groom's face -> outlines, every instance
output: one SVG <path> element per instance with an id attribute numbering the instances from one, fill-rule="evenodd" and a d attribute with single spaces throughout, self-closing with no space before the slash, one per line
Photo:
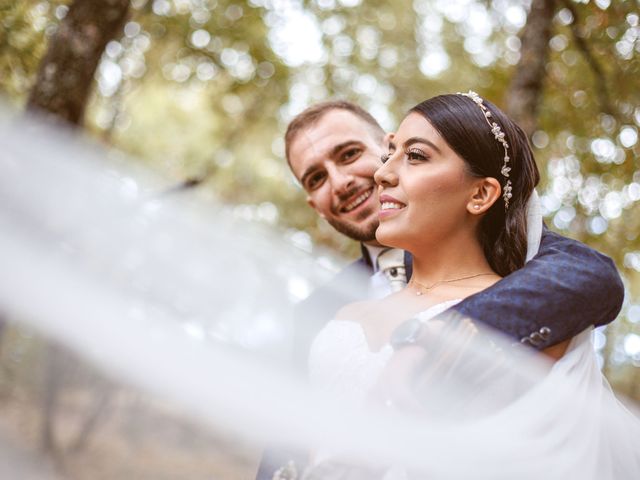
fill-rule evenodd
<path id="1" fill-rule="evenodd" d="M 298 132 L 291 142 L 289 150 L 289 161 L 292 171 L 307 193 L 307 202 L 338 231 L 357 241 L 375 243 L 375 232 L 378 225 L 378 215 L 379 205 L 376 186 L 372 176 L 381 165 L 381 156 L 383 152 L 383 135 L 362 119 L 347 110 L 334 109 L 326 113 L 316 122 Z"/>

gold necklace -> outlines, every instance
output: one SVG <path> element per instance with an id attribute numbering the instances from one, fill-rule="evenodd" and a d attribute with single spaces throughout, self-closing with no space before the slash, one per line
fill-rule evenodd
<path id="1" fill-rule="evenodd" d="M 467 279 L 469 279 L 481 276 L 490 275 L 495 275 L 495 272 L 486 272 L 451 279 L 443 280 L 438 281 L 428 286 L 422 284 L 413 278 L 410 280 L 410 284 L 415 284 L 420 287 L 426 291 L 428 291 L 434 288 L 439 285 L 446 283 L 450 283 Z M 416 293 L 417 296 L 421 296 L 425 293 L 419 289 Z"/>

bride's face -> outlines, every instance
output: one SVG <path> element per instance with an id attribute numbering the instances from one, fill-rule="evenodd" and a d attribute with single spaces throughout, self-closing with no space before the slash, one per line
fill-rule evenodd
<path id="1" fill-rule="evenodd" d="M 379 213 L 380 224 L 376 233 L 377 240 L 384 245 L 406 249 L 413 252 L 418 248 L 451 238 L 462 233 L 466 234 L 471 231 L 473 221 L 468 211 L 471 207 L 474 187 L 478 179 L 468 173 L 465 163 L 448 145 L 433 126 L 420 114 L 410 113 L 403 121 L 395 134 L 391 137 L 388 160 L 376 172 L 374 177 L 378 187 L 381 206 Z"/>

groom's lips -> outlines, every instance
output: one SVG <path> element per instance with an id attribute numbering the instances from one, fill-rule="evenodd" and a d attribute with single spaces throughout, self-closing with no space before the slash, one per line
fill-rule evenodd
<path id="1" fill-rule="evenodd" d="M 396 214 L 406 207 L 406 204 L 387 194 L 384 194 L 379 196 L 380 205 L 380 209 L 378 215 L 381 220 L 388 217 Z"/>
<path id="2" fill-rule="evenodd" d="M 367 186 L 367 187 L 360 189 L 355 193 L 349 197 L 346 201 L 342 202 L 338 210 L 342 214 L 350 213 L 359 209 L 363 205 L 367 203 L 369 199 L 373 196 L 374 190 L 374 186 Z"/>

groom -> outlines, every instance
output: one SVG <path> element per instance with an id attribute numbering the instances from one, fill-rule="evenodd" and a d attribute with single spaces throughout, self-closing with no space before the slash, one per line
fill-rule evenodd
<path id="1" fill-rule="evenodd" d="M 380 158 L 386 151 L 385 132 L 370 114 L 355 104 L 343 101 L 328 101 L 311 106 L 292 120 L 285 134 L 285 151 L 290 168 L 306 192 L 308 204 L 339 232 L 359 242 L 362 249 L 362 257 L 341 271 L 331 283 L 318 289 L 300 304 L 296 321 L 296 364 L 305 365 L 309 346 L 314 336 L 339 308 L 353 299 L 342 291 L 344 282 L 353 282 L 354 275 L 366 276 L 358 286 L 362 294 L 370 287 L 393 290 L 411 277 L 410 256 L 404 252 L 386 249 L 375 240 L 379 206 L 373 174 L 381 164 Z M 572 337 L 588 327 L 604 325 L 613 321 L 621 308 L 624 292 L 618 272 L 610 259 L 580 243 L 549 231 L 544 228 L 539 253 L 522 268 L 490 287 L 461 301 L 452 309 L 501 331 L 515 340 L 541 350 L 547 349 Z M 261 464 L 257 480 L 272 479 L 274 471 L 287 459 L 268 455 Z"/>

